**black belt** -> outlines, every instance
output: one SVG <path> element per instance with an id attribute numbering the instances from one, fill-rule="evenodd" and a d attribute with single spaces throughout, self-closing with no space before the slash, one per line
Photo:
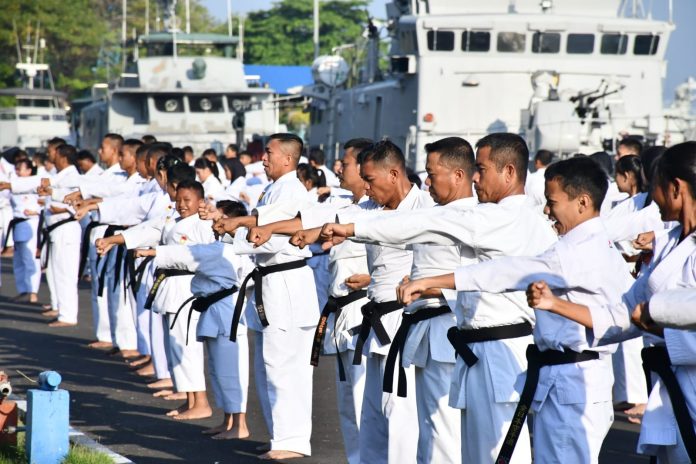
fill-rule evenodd
<path id="1" fill-rule="evenodd" d="M 128 285 L 132 290 L 134 295 L 137 295 L 142 283 L 147 265 L 154 260 L 154 256 L 145 257 L 135 269 L 129 271 L 129 281 Z"/>
<path id="2" fill-rule="evenodd" d="M 24 222 L 28 220 L 28 218 L 15 217 L 9 222 L 8 226 L 3 245 L 3 249 L 7 248 L 7 246 L 10 235 L 13 235 L 14 228 L 15 228 L 17 224 Z"/>
<path id="3" fill-rule="evenodd" d="M 103 296 L 107 267 L 106 262 L 104 266 L 103 266 L 98 278 L 98 295 Z M 107 238 L 115 235 L 115 232 L 125 230 L 128 228 L 126 226 L 114 225 L 109 225 L 106 229 L 103 238 Z M 121 260 L 123 251 L 117 252 L 117 258 L 119 258 L 119 252 L 121 253 Z M 101 257 L 97 257 L 97 265 L 100 261 Z M 115 285 L 119 282 L 116 280 Z M 119 250 L 122 248 L 119 245 Z"/>
<path id="4" fill-rule="evenodd" d="M 87 259 L 89 254 L 90 236 L 93 229 L 99 226 L 104 225 L 96 221 L 91 221 L 85 228 L 82 237 L 81 247 L 80 254 L 80 260 L 78 278 L 82 277 L 86 266 Z"/>
<path id="5" fill-rule="evenodd" d="M 367 290 L 358 290 L 341 297 L 337 297 L 329 296 L 326 304 L 322 310 L 315 332 L 310 361 L 311 365 L 316 367 L 319 363 L 320 354 L 326 332 L 326 327 L 328 318 L 331 313 L 336 313 L 334 323 L 341 313 L 342 308 L 367 296 Z M 334 339 L 336 347 L 336 354 L 338 365 L 340 381 L 345 381 L 346 379 L 344 366 L 339 354 L 337 345 Z"/>
<path id="6" fill-rule="evenodd" d="M 690 416 L 688 407 L 683 392 L 674 372 L 671 367 L 672 365 L 667 348 L 663 346 L 655 346 L 642 349 L 641 355 L 644 367 L 650 371 L 654 372 L 659 376 L 667 391 L 680 434 L 688 455 L 691 462 L 696 464 L 696 435 L 693 422 Z"/>
<path id="7" fill-rule="evenodd" d="M 42 236 L 41 241 L 40 248 L 46 247 L 45 258 L 45 262 L 42 263 L 42 267 L 46 268 L 49 260 L 51 246 L 50 235 L 53 231 L 59 227 L 68 223 L 76 221 L 76 220 L 73 216 L 70 217 L 59 221 L 51 225 L 46 227 Z"/>
<path id="8" fill-rule="evenodd" d="M 392 342 L 380 320 L 383 315 L 402 309 L 403 305 L 396 301 L 378 303 L 370 301 L 361 308 L 363 318 L 360 327 L 353 361 L 353 365 L 357 365 L 361 364 L 364 345 L 369 335 L 371 329 L 373 329 L 380 343 L 384 346 Z"/>
<path id="9" fill-rule="evenodd" d="M 163 269 L 157 268 L 154 275 L 154 283 L 149 292 L 145 303 L 144 304 L 144 309 L 151 309 L 155 298 L 160 286 L 165 279 L 169 277 L 178 276 L 194 275 L 194 273 L 189 271 L 176 269 Z"/>
<path id="10" fill-rule="evenodd" d="M 451 309 L 447 305 L 434 308 L 424 308 L 412 313 L 403 312 L 402 321 L 394 337 L 393 343 L 391 344 L 386 361 L 383 382 L 383 392 L 392 393 L 393 389 L 393 381 L 394 373 L 397 357 L 402 358 L 406 341 L 410 328 L 417 323 L 437 317 L 444 314 L 450 313 Z M 397 396 L 402 397 L 407 397 L 407 383 L 405 371 L 400 362 L 399 369 L 399 374 L 397 390 Z"/>
<path id="11" fill-rule="evenodd" d="M 538 384 L 541 367 L 576 363 L 599 359 L 599 353 L 592 351 L 585 351 L 581 352 L 548 350 L 540 352 L 536 345 L 529 345 L 525 354 L 528 361 L 527 375 L 519 401 L 510 425 L 495 463 L 506 464 L 510 462 L 516 443 L 523 427 Z"/>
<path id="12" fill-rule="evenodd" d="M 531 324 L 527 322 L 522 323 L 474 329 L 460 329 L 453 327 L 448 330 L 447 337 L 450 343 L 454 348 L 458 356 L 466 363 L 468 367 L 472 367 L 478 362 L 478 358 L 467 344 L 473 343 L 506 339 L 517 338 L 531 335 L 533 331 Z"/>
<path id="13" fill-rule="evenodd" d="M 204 312 L 208 310 L 210 306 L 223 299 L 233 294 L 238 291 L 238 287 L 235 286 L 215 292 L 207 296 L 199 297 L 194 296 L 187 299 L 178 309 L 174 317 L 169 330 L 173 329 L 180 312 L 188 303 L 192 301 L 187 318 L 186 341 L 186 346 L 188 343 L 188 336 L 191 318 L 193 311 Z"/>
<path id="14" fill-rule="evenodd" d="M 256 310 L 262 325 L 266 327 L 270 324 L 266 318 L 262 295 L 262 277 L 273 273 L 286 271 L 295 269 L 299 269 L 306 266 L 306 259 L 267 266 L 257 266 L 244 280 L 240 288 L 240 294 L 236 303 L 232 322 L 230 338 L 231 341 L 236 341 L 236 337 L 237 329 L 246 297 L 246 288 L 249 280 L 253 278 L 254 284 L 254 292 L 255 296 Z"/>

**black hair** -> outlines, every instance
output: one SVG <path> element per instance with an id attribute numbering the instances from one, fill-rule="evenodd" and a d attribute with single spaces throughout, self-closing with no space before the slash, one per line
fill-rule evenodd
<path id="1" fill-rule="evenodd" d="M 108 134 L 104 135 L 103 139 L 107 139 L 116 144 L 119 149 L 124 142 L 124 138 L 120 134 L 112 133 L 106 133 Z"/>
<path id="2" fill-rule="evenodd" d="M 425 145 L 425 150 L 428 154 L 436 152 L 440 155 L 439 163 L 451 169 L 462 169 L 469 177 L 473 176 L 475 169 L 475 162 L 473 150 L 469 142 L 462 138 L 458 137 L 447 137 Z"/>
<path id="3" fill-rule="evenodd" d="M 239 158 L 242 156 L 248 156 L 252 158 L 253 158 L 253 156 L 249 151 L 245 150 L 238 152 L 238 154 L 237 158 Z"/>
<path id="4" fill-rule="evenodd" d="M 344 150 L 348 150 L 349 148 L 353 148 L 356 154 L 360 153 L 360 152 L 374 144 L 373 140 L 366 138 L 353 138 L 344 143 L 343 148 Z"/>
<path id="5" fill-rule="evenodd" d="M 240 162 L 238 158 L 224 158 L 220 160 L 223 167 L 228 169 L 231 173 L 231 177 L 230 182 L 234 182 L 237 178 L 246 176 L 246 169 L 242 163 Z"/>
<path id="6" fill-rule="evenodd" d="M 689 141 L 677 144 L 667 149 L 657 161 L 657 166 L 655 172 L 657 179 L 663 187 L 679 178 L 688 184 L 692 198 L 696 198 L 696 141 Z"/>
<path id="7" fill-rule="evenodd" d="M 325 153 L 321 148 L 317 147 L 313 147 L 309 149 L 308 160 L 312 162 L 318 165 L 324 165 L 325 161 Z"/>
<path id="8" fill-rule="evenodd" d="M 651 180 L 653 175 L 653 172 L 657 165 L 656 160 L 668 149 L 664 146 L 653 146 L 647 148 L 641 152 L 640 157 L 642 163 L 644 174 L 646 179 Z"/>
<path id="9" fill-rule="evenodd" d="M 290 133 L 276 133 L 269 136 L 269 140 L 277 140 L 284 144 L 295 145 L 295 148 L 292 152 L 292 156 L 296 163 L 298 162 L 304 147 L 304 143 L 300 137 L 294 134 Z"/>
<path id="10" fill-rule="evenodd" d="M 29 159 L 29 157 L 26 151 L 21 149 L 19 149 L 15 152 L 14 152 L 12 164 L 16 164 L 19 160 Z"/>
<path id="11" fill-rule="evenodd" d="M 414 172 L 409 172 L 407 175 L 409 182 L 416 185 L 419 190 L 422 186 L 422 181 L 420 177 Z"/>
<path id="12" fill-rule="evenodd" d="M 202 157 L 195 160 L 194 164 L 194 168 L 199 169 L 209 169 L 217 180 L 220 181 L 219 175 L 219 171 L 216 163 L 209 160 L 206 158 Z"/>
<path id="13" fill-rule="evenodd" d="M 166 169 L 166 167 L 160 169 L 160 163 L 163 158 L 170 157 L 172 156 L 172 149 L 171 145 L 162 142 L 158 142 L 150 145 L 148 152 L 148 164 L 153 156 L 157 156 L 159 157 L 157 165 L 157 169 L 160 170 Z"/>
<path id="14" fill-rule="evenodd" d="M 326 180 L 323 171 L 312 166 L 306 163 L 302 163 L 297 166 L 297 170 L 296 170 L 298 178 L 303 182 L 307 180 L 311 181 L 312 187 L 326 187 Z"/>
<path id="15" fill-rule="evenodd" d="M 571 200 L 582 194 L 586 194 L 591 198 L 594 210 L 599 211 L 604 200 L 608 187 L 608 179 L 604 171 L 600 165 L 589 157 L 576 157 L 560 161 L 549 166 L 544 173 L 545 180 L 548 181 L 554 180 L 558 182 L 562 189 L 568 196 Z"/>
<path id="16" fill-rule="evenodd" d="M 193 154 L 193 148 L 189 145 L 182 147 L 182 150 L 184 153 L 189 152 L 192 154 Z"/>
<path id="17" fill-rule="evenodd" d="M 136 159 L 140 160 L 149 156 L 149 152 L 150 146 L 149 144 L 142 143 L 144 144 L 140 145 L 136 151 L 135 156 L 136 154 Z"/>
<path id="18" fill-rule="evenodd" d="M 47 141 L 47 146 L 54 145 L 56 146 L 63 145 L 67 144 L 67 141 L 62 138 L 58 137 L 54 137 Z M 110 135 L 112 134 L 108 134 L 106 135 Z"/>
<path id="19" fill-rule="evenodd" d="M 476 148 L 479 149 L 486 147 L 490 147 L 490 159 L 494 164 L 498 172 L 502 172 L 506 165 L 512 165 L 516 171 L 518 181 L 524 184 L 526 178 L 529 156 L 529 152 L 526 142 L 518 134 L 500 132 L 490 134 L 480 139 L 476 144 Z"/>
<path id="20" fill-rule="evenodd" d="M 68 163 L 75 166 L 77 159 L 77 151 L 75 147 L 71 145 L 67 144 L 62 144 L 64 145 L 59 145 L 56 149 L 56 153 L 61 156 L 67 159 Z"/>
<path id="21" fill-rule="evenodd" d="M 200 199 L 204 199 L 205 197 L 204 189 L 201 183 L 197 181 L 193 180 L 182 180 L 177 184 L 176 191 L 178 192 L 185 189 L 193 190 L 198 195 Z"/>
<path id="22" fill-rule="evenodd" d="M 174 147 L 173 149 L 172 147 L 172 155 L 178 158 L 182 161 L 185 161 L 185 155 L 183 149 L 182 149 L 178 147 Z"/>
<path id="23" fill-rule="evenodd" d="M 77 161 L 88 160 L 91 162 L 96 164 L 96 159 L 94 155 L 88 150 L 83 149 L 83 150 L 78 151 L 76 157 Z"/>
<path id="24" fill-rule="evenodd" d="M 194 181 L 196 176 L 194 168 L 183 163 L 179 163 L 170 166 L 166 169 L 167 175 L 167 181 L 169 184 L 176 185 L 184 181 Z"/>
<path id="25" fill-rule="evenodd" d="M 141 141 L 145 144 L 152 144 L 157 142 L 157 141 L 156 137 L 150 134 L 146 134 L 141 137 Z"/>
<path id="26" fill-rule="evenodd" d="M 201 157 L 205 158 L 205 157 L 209 155 L 213 155 L 217 161 L 218 156 L 216 151 L 212 148 L 207 148 L 202 152 Z"/>
<path id="27" fill-rule="evenodd" d="M 178 158 L 170 154 L 171 155 L 166 155 L 159 158 L 156 165 L 156 169 L 159 171 L 169 170 L 169 168 L 176 165 L 185 164 Z M 189 167 L 191 166 L 186 165 Z"/>
<path id="28" fill-rule="evenodd" d="M 221 200 L 216 203 L 216 208 L 220 209 L 227 217 L 236 217 L 247 216 L 248 214 L 247 210 L 243 203 L 237 201 L 227 200 Z"/>
<path id="29" fill-rule="evenodd" d="M 396 165 L 402 169 L 405 173 L 406 168 L 405 163 L 405 158 L 400 148 L 392 142 L 388 140 L 382 140 L 363 149 L 358 156 L 358 164 L 363 164 L 370 161 L 376 164 L 391 163 Z"/>
<path id="30" fill-rule="evenodd" d="M 43 166 L 48 160 L 48 158 L 47 153 L 43 152 L 35 152 L 32 157 L 32 161 L 38 166 L 39 165 Z"/>
<path id="31" fill-rule="evenodd" d="M 23 165 L 31 170 L 31 175 L 36 175 L 37 169 L 33 164 L 28 158 L 24 158 L 16 161 L 14 166 L 16 170 L 19 166 Z"/>
<path id="32" fill-rule="evenodd" d="M 128 139 L 123 142 L 122 147 L 133 147 L 134 149 L 134 155 L 140 147 L 144 145 L 142 141 L 138 139 Z"/>
<path id="33" fill-rule="evenodd" d="M 551 164 L 553 160 L 554 156 L 552 152 L 544 149 L 539 149 L 534 157 L 535 161 L 539 161 L 540 164 L 545 167 Z"/>
<path id="34" fill-rule="evenodd" d="M 642 152 L 643 148 L 642 144 L 639 140 L 634 137 L 629 136 L 619 141 L 618 146 L 624 146 L 632 150 L 634 154 L 638 155 Z"/>
<path id="35" fill-rule="evenodd" d="M 239 152 L 239 147 L 238 145 L 234 143 L 229 143 L 226 148 L 227 150 L 231 150 L 237 153 Z"/>
<path id="36" fill-rule="evenodd" d="M 645 192 L 647 188 L 647 183 L 645 179 L 642 167 L 642 163 L 640 157 L 635 155 L 629 155 L 621 157 L 616 163 L 614 171 L 618 174 L 629 175 L 627 174 L 632 173 L 637 183 L 638 192 Z"/>
<path id="37" fill-rule="evenodd" d="M 611 177 L 613 174 L 613 165 L 611 157 L 608 153 L 601 151 L 600 152 L 596 152 L 589 156 L 589 157 L 599 165 L 608 177 Z"/>

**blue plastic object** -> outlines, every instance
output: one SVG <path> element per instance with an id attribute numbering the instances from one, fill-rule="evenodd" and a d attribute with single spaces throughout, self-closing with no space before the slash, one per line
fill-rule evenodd
<path id="1" fill-rule="evenodd" d="M 29 389 L 27 396 L 27 422 L 26 451 L 30 464 L 59 464 L 65 457 L 69 450 L 69 391 L 57 389 L 61 381 L 61 375 L 54 371 L 46 371 L 39 374 L 39 385 L 41 389 Z"/>

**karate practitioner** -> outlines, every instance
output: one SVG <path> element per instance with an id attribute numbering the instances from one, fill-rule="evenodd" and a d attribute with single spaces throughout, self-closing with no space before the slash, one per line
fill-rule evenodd
<path id="1" fill-rule="evenodd" d="M 384 218 L 354 221 L 355 238 L 393 244 L 426 243 L 463 246 L 463 258 L 470 257 L 466 247 L 471 247 L 478 262 L 502 256 L 528 256 L 541 253 L 555 241 L 555 235 L 532 202 L 523 194 L 528 156 L 527 144 L 515 134 L 497 133 L 483 138 L 477 143 L 476 168 L 473 180 L 478 199 L 484 204 L 452 214 L 450 208 L 431 208 L 408 212 L 384 212 Z M 503 442 L 504 435 L 510 423 L 519 398 L 519 389 L 514 386 L 526 370 L 525 349 L 532 342 L 531 334 L 534 315 L 528 306 L 523 291 L 500 293 L 460 293 L 455 310 L 458 330 L 450 335 L 458 354 L 450 389 L 450 405 L 461 410 L 461 450 L 463 463 L 494 462 Z M 520 440 L 511 462 L 527 463 L 532 459 L 527 428 L 523 426 Z M 325 230 L 327 240 L 334 233 Z"/>
<path id="2" fill-rule="evenodd" d="M 209 355 L 208 366 L 212 388 L 216 403 L 224 412 L 223 424 L 203 431 L 214 439 L 235 439 L 246 438 L 250 435 L 246 422 L 246 414 L 249 368 L 249 354 L 245 327 L 237 331 L 237 343 L 230 341 L 230 331 L 238 289 L 242 281 L 254 266 L 248 256 L 234 254 L 230 246 L 219 241 L 204 245 L 163 245 L 156 248 L 155 267 L 185 270 L 196 273 L 191 282 L 191 292 L 198 298 L 194 302 L 195 311 L 201 311 L 196 332 L 197 340 L 205 343 Z M 222 201 L 217 204 L 218 211 L 225 217 L 247 216 L 246 206 L 238 202 Z M 178 317 L 182 319 L 187 317 L 186 309 Z"/>
<path id="3" fill-rule="evenodd" d="M 365 363 L 354 365 L 355 339 L 350 330 L 359 325 L 362 319 L 361 307 L 367 303 L 366 292 L 370 279 L 366 258 L 365 245 L 352 242 L 345 242 L 331 248 L 329 253 L 328 270 L 330 279 L 329 296 L 330 302 L 323 307 L 322 315 L 316 329 L 311 364 L 316 366 L 319 362 L 319 350 L 323 347 L 323 353 L 338 355 L 336 379 L 339 417 L 347 459 L 350 464 L 360 464 L 359 430 L 365 379 Z M 360 166 L 358 158 L 361 151 L 372 146 L 372 141 L 365 139 L 350 139 L 343 147 L 342 169 L 339 175 L 341 190 L 350 192 L 351 196 L 330 196 L 325 203 L 303 207 L 294 202 L 282 206 L 289 209 L 288 216 L 299 215 L 292 219 L 268 223 L 265 207 L 257 208 L 259 226 L 249 229 L 249 241 L 259 246 L 266 242 L 275 234 L 294 235 L 292 239 L 293 244 L 303 246 L 306 235 L 317 236 L 321 226 L 334 218 L 340 209 L 369 201 L 365 193 L 365 183 L 360 176 Z M 302 229 L 316 229 L 310 232 Z"/>
<path id="4" fill-rule="evenodd" d="M 34 303 L 38 301 L 37 294 L 40 286 L 41 274 L 40 262 L 36 255 L 38 244 L 37 237 L 40 211 L 41 207 L 38 203 L 38 195 L 29 193 L 12 195 L 11 199 L 14 215 L 7 233 L 12 235 L 14 243 L 13 265 L 18 295 L 13 301 Z M 15 163 L 16 177 L 30 177 L 33 172 L 31 162 L 26 158 Z"/>
<path id="5" fill-rule="evenodd" d="M 251 311 L 246 317 L 248 328 L 257 332 L 255 339 L 255 365 L 256 383 L 263 414 L 271 437 L 270 450 L 261 455 L 261 459 L 277 460 L 311 455 L 312 374 L 314 368 L 307 362 L 311 353 L 313 333 L 319 312 L 313 275 L 305 261 L 310 254 L 289 244 L 286 237 L 277 237 L 257 249 L 245 240 L 247 231 L 241 228 L 232 245 L 235 254 L 255 254 L 257 267 L 254 284 L 262 287 L 260 294 L 263 301 L 257 298 L 255 302 L 258 313 Z M 306 201 L 307 193 L 295 174 L 303 144 L 301 139 L 293 134 L 273 134 L 269 139 L 263 159 L 265 174 L 274 182 L 265 188 L 258 204 L 262 206 L 281 201 Z M 256 226 L 256 216 L 221 219 L 214 224 L 217 234 L 234 233 L 238 227 Z"/>
<path id="6" fill-rule="evenodd" d="M 613 420 L 611 393 L 613 380 L 610 354 L 615 350 L 615 345 L 598 346 L 608 335 L 628 325 L 628 313 L 611 307 L 620 302 L 623 294 L 630 287 L 631 279 L 621 256 L 610 241 L 599 217 L 599 211 L 607 189 L 606 175 L 593 160 L 581 157 L 555 163 L 545 171 L 547 210 L 561 239 L 547 251 L 535 257 L 508 257 L 459 268 L 452 274 L 410 282 L 399 287 L 400 298 L 407 302 L 428 288 L 455 288 L 459 291 L 497 293 L 528 288 L 527 294 L 529 305 L 535 309 L 534 344 L 526 350 L 529 367 L 521 399 L 497 461 L 507 462 L 514 448 L 518 429 L 524 422 L 530 403 L 534 412 L 534 463 L 597 463 L 601 446 Z"/>
<path id="7" fill-rule="evenodd" d="M 643 334 L 647 345 L 652 345 L 642 351 L 644 366 L 652 372 L 652 388 L 642 423 L 637 452 L 657 457 L 659 463 L 686 463 L 696 461 L 696 436 L 693 431 L 696 420 L 696 331 L 654 327 L 647 324 L 643 327 L 651 330 Z M 682 287 L 696 287 L 696 180 L 696 142 L 685 142 L 671 147 L 659 158 L 652 184 L 652 196 L 660 211 L 663 221 L 678 221 L 676 225 L 666 234 L 656 236 L 653 246 L 653 257 L 648 267 L 624 296 L 621 308 L 627 313 L 651 300 L 653 294 Z M 616 336 L 611 341 L 620 341 L 640 334 L 634 326 Z M 640 320 L 639 311 L 633 317 Z M 604 321 L 603 326 L 609 326 L 610 322 Z"/>

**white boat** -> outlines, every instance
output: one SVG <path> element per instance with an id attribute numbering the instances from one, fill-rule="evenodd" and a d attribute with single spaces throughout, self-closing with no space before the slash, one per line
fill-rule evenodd
<path id="1" fill-rule="evenodd" d="M 473 143 L 488 133 L 500 131 L 516 132 L 526 138 L 532 154 L 543 147 L 564 157 L 577 152 L 613 151 L 616 140 L 628 134 L 642 138 L 648 144 L 683 141 L 686 127 L 693 127 L 693 118 L 681 111 L 663 109 L 662 82 L 666 68 L 664 56 L 674 23 L 652 19 L 639 0 L 395 0 L 387 4 L 390 69 L 379 72 L 377 68 L 379 37 L 374 28 L 367 35 L 367 61 L 352 87 L 322 77 L 301 92 L 312 99 L 310 144 L 324 146 L 330 154 L 338 153 L 338 145 L 353 137 L 390 138 L 404 149 L 410 167 L 422 172 L 425 161 L 424 144 L 449 136 L 461 136 Z M 319 59 L 314 68 L 328 67 Z M 337 74 L 347 67 L 336 65 Z M 331 76 L 330 69 L 322 73 Z"/>
<path id="2" fill-rule="evenodd" d="M 65 105 L 67 94 L 56 91 L 49 66 L 44 63 L 32 62 L 31 54 L 27 53 L 26 61 L 21 62 L 21 55 L 16 67 L 22 79 L 23 87 L 0 89 L 0 96 L 12 97 L 14 105 L 0 108 L 0 148 L 18 147 L 31 152 L 38 150 L 45 146 L 47 141 L 54 137 L 61 137 L 70 141 L 70 132 Z"/>
<path id="3" fill-rule="evenodd" d="M 278 130 L 278 109 L 272 98 L 275 92 L 271 89 L 250 86 L 244 73 L 242 61 L 236 57 L 237 38 L 218 34 L 185 34 L 172 27 L 166 32 L 158 32 L 141 36 L 135 45 L 132 60 L 114 83 L 96 85 L 93 89 L 93 102 L 82 109 L 80 119 L 80 146 L 95 150 L 106 133 L 110 132 L 136 138 L 148 134 L 178 146 L 191 145 L 197 153 L 212 146 L 220 148 L 229 143 L 236 142 L 241 144 L 255 136 L 270 135 Z M 165 15 L 165 24 L 176 24 Z"/>

